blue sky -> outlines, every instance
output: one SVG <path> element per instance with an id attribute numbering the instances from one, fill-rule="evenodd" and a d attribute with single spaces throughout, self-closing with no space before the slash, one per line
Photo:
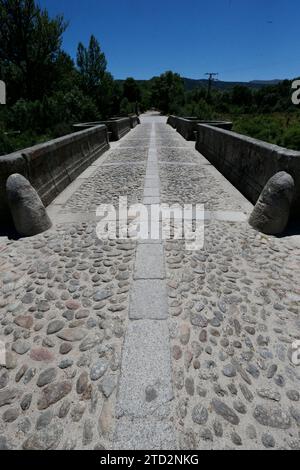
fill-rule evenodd
<path id="1" fill-rule="evenodd" d="M 206 72 L 219 72 L 219 79 L 243 81 L 258 79 L 293 78 L 300 75 L 299 21 L 300 13 L 300 0 L 126 0 L 39 0 L 40 5 L 47 8 L 52 16 L 61 12 L 70 23 L 64 37 L 64 48 L 74 59 L 79 40 L 87 44 L 91 33 L 97 37 L 108 60 L 108 68 L 115 77 L 120 79 L 132 76 L 138 79 L 146 79 L 168 70 L 173 70 L 186 77 L 203 79 Z"/>

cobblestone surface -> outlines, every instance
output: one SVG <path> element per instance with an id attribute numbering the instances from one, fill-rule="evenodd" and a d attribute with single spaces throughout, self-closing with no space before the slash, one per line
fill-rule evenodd
<path id="1" fill-rule="evenodd" d="M 161 163 L 165 162 L 172 163 L 191 163 L 197 165 L 199 164 L 199 153 L 197 154 L 195 150 L 190 150 L 188 149 L 183 152 L 182 153 L 182 149 L 174 148 L 158 147 L 158 158 Z"/>
<path id="2" fill-rule="evenodd" d="M 200 203 L 205 204 L 206 209 L 211 210 L 229 209 L 242 211 L 242 207 L 238 200 L 231 194 L 227 192 L 223 185 L 218 182 L 212 174 L 208 166 L 194 167 L 196 166 L 175 165 L 160 163 L 160 170 L 162 184 L 161 187 L 161 197 L 162 203 L 175 204 L 196 204 Z"/>
<path id="3" fill-rule="evenodd" d="M 147 161 L 148 153 L 148 148 L 146 147 L 141 147 L 136 150 L 132 153 L 132 149 L 125 149 L 111 150 L 109 156 L 105 159 L 105 164 L 110 164 L 114 163 L 116 164 L 130 162 L 139 163 L 145 161 Z M 142 141 L 142 144 L 144 144 L 144 141 Z"/>
<path id="4" fill-rule="evenodd" d="M 143 139 L 127 139 L 126 142 L 122 142 L 120 145 L 120 149 L 126 148 L 138 150 L 142 147 L 147 147 L 148 144 L 149 146 L 149 139 L 141 138 Z"/>
<path id="5" fill-rule="evenodd" d="M 6 343 L 6 367 L 0 367 L 0 449 L 108 449 L 131 445 L 138 439 L 147 447 L 189 449 L 300 449 L 300 368 L 292 363 L 292 343 L 300 338 L 300 250 L 293 238 L 277 238 L 260 235 L 243 222 L 234 223 L 212 219 L 205 222 L 205 244 L 202 250 L 188 251 L 181 240 L 164 241 L 164 269 L 159 271 L 159 278 L 166 277 L 169 317 L 164 321 L 169 327 L 170 340 L 169 357 L 156 320 L 128 320 L 130 297 L 133 291 L 135 262 L 144 271 L 136 258 L 137 242 L 126 240 L 101 241 L 96 237 L 96 221 L 84 223 L 55 224 L 52 230 L 30 239 L 15 241 L 0 238 L 0 339 Z M 107 153 L 91 175 L 83 181 L 60 208 L 61 214 L 93 212 L 99 203 L 116 203 L 120 195 L 128 196 L 129 203 L 143 201 L 146 169 L 149 145 L 156 146 L 160 180 L 160 202 L 200 203 L 210 210 L 245 211 L 245 201 L 205 159 L 159 117 L 147 118 Z M 170 357 L 172 366 L 163 378 L 168 383 L 168 373 L 172 380 L 173 390 L 158 394 L 157 382 L 147 388 L 145 398 L 142 394 L 147 369 L 156 374 L 154 353 L 147 364 L 147 346 L 157 353 L 159 344 L 166 364 Z M 133 421 L 131 415 L 146 400 L 145 410 L 155 410 L 157 398 L 167 404 L 169 420 L 159 423 L 157 410 L 150 416 L 148 429 L 139 419 Z M 131 361 L 122 366 L 127 373 L 121 389 L 121 404 L 128 412 L 128 416 L 117 416 L 116 406 L 119 390 L 123 345 L 127 334 L 126 355 Z M 134 353 L 142 364 L 133 381 L 128 372 L 134 369 Z M 131 398 L 126 395 L 126 387 L 133 385 Z M 136 334 L 143 323 L 143 336 Z M 151 343 L 146 343 L 148 330 Z M 144 374 L 140 384 L 135 381 Z M 117 419 L 120 423 L 116 434 Z"/>
<path id="6" fill-rule="evenodd" d="M 263 237 L 246 226 L 231 226 L 229 231 L 227 223 L 213 222 L 206 225 L 204 249 L 198 252 L 187 252 L 181 242 L 166 242 L 170 315 L 174 318 L 169 322 L 172 339 L 173 375 L 176 397 L 175 418 L 179 435 L 179 445 L 181 449 L 202 448 L 207 449 L 238 448 L 299 448 L 299 390 L 300 370 L 291 363 L 291 343 L 300 337 L 299 307 L 300 293 L 299 285 L 300 265 L 300 253 L 276 240 Z"/>
<path id="7" fill-rule="evenodd" d="M 186 149 L 190 148 L 190 146 L 188 142 L 187 142 L 179 136 L 177 138 L 176 134 L 171 136 L 166 133 L 158 133 L 157 140 L 157 144 L 158 148 L 179 148 Z"/>
<path id="8" fill-rule="evenodd" d="M 128 196 L 128 202 L 131 204 L 142 202 L 143 194 L 143 184 L 146 168 L 146 160 L 145 163 L 134 165 L 130 164 L 113 166 L 101 166 L 88 181 L 83 184 L 79 188 L 66 204 L 64 208 L 65 212 L 95 212 L 96 208 L 101 204 L 118 204 L 119 196 Z"/>
<path id="9" fill-rule="evenodd" d="M 0 315 L 1 323 L 1 336 L 7 344 L 7 367 L 0 370 L 0 432 L 9 448 L 37 449 L 110 447 L 111 431 L 113 424 L 112 408 L 115 398 L 120 369 L 120 360 L 128 313 L 128 294 L 132 278 L 132 270 L 135 254 L 135 244 L 122 241 L 101 242 L 96 238 L 94 225 L 79 224 L 56 228 L 41 236 L 6 244 L 1 253 L 1 271 L 0 276 L 2 292 Z"/>

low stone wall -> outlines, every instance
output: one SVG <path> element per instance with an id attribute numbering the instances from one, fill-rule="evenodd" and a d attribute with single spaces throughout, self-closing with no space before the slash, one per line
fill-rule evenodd
<path id="1" fill-rule="evenodd" d="M 191 141 L 196 141 L 196 136 L 197 128 L 198 124 L 207 124 L 211 126 L 220 128 L 222 129 L 231 130 L 233 125 L 232 122 L 220 121 L 208 121 L 200 120 L 196 118 L 184 118 L 176 117 L 176 129 L 186 140 Z"/>
<path id="2" fill-rule="evenodd" d="M 106 121 L 102 121 L 101 124 L 105 124 L 107 127 L 110 134 L 110 139 L 113 141 L 117 141 L 121 139 L 124 135 L 125 136 L 131 129 L 130 117 L 125 117 L 123 118 L 112 118 Z"/>
<path id="3" fill-rule="evenodd" d="M 45 205 L 49 205 L 53 200 L 57 196 L 79 175 L 94 161 L 102 155 L 109 147 L 109 143 L 107 129 L 103 124 L 83 131 L 74 133 L 30 148 L 24 149 L 12 154 L 4 156 L 0 156 L 0 210 L 1 224 L 10 221 L 10 216 L 6 198 L 6 181 L 9 176 L 14 173 L 19 173 L 26 177 L 37 191 L 42 200 Z"/>
<path id="4" fill-rule="evenodd" d="M 112 118 L 106 121 L 91 122 L 75 124 L 74 129 L 78 131 L 94 127 L 101 124 L 106 126 L 108 130 L 109 134 L 109 141 L 118 141 L 131 130 L 131 121 L 129 117 L 115 117 L 117 118 Z"/>
<path id="5" fill-rule="evenodd" d="M 73 127 L 74 131 L 78 132 L 81 131 L 93 128 L 98 126 L 103 125 L 105 125 L 101 123 L 103 122 L 98 121 L 92 122 L 82 123 L 74 124 Z"/>
<path id="6" fill-rule="evenodd" d="M 132 115 L 130 116 L 129 117 L 130 121 L 130 125 L 132 129 L 136 127 L 136 126 L 140 124 L 140 120 L 138 116 L 136 115 Z"/>
<path id="7" fill-rule="evenodd" d="M 172 115 L 170 115 L 167 120 L 167 125 L 168 123 L 171 127 L 176 128 L 176 120 L 177 120 L 176 116 Z"/>
<path id="8" fill-rule="evenodd" d="M 196 148 L 243 194 L 254 204 L 256 203 L 262 190 L 269 179 L 275 174 L 280 171 L 285 171 L 290 174 L 295 179 L 296 192 L 292 207 L 292 217 L 300 217 L 300 152 L 293 151 L 239 134 L 207 125 L 197 125 L 197 137 Z"/>

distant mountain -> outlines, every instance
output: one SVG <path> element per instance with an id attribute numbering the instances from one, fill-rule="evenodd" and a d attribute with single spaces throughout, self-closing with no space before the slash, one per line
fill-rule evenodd
<path id="1" fill-rule="evenodd" d="M 213 87 L 220 90 L 232 89 L 235 86 L 240 85 L 248 87 L 254 89 L 258 89 L 264 86 L 270 85 L 274 85 L 279 83 L 283 80 L 255 80 L 248 82 L 230 82 L 215 80 L 213 83 Z M 192 90 L 196 88 L 203 87 L 207 87 L 208 83 L 208 79 L 192 79 L 183 77 L 183 79 L 187 90 Z"/>
<path id="2" fill-rule="evenodd" d="M 276 85 L 282 82 L 283 81 L 279 79 L 275 79 L 273 80 L 254 80 L 248 83 L 250 83 L 264 85 Z"/>
<path id="3" fill-rule="evenodd" d="M 246 86 L 252 89 L 259 89 L 265 86 L 271 85 L 275 85 L 283 81 L 275 78 L 274 80 L 255 80 L 247 82 L 241 82 L 237 81 L 235 82 L 216 80 L 213 83 L 213 88 L 221 90 L 229 90 L 238 85 Z M 207 88 L 208 84 L 208 79 L 194 79 L 183 77 L 184 84 L 187 91 L 190 91 L 200 87 Z M 142 86 L 148 85 L 152 81 L 154 77 L 148 80 L 136 80 Z M 125 81 L 123 80 L 116 80 L 121 84 Z"/>

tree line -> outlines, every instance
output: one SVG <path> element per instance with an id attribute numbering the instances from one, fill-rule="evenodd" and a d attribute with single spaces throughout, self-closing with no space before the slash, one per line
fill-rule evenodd
<path id="1" fill-rule="evenodd" d="M 216 86 L 209 92 L 208 87 L 203 86 L 189 91 L 184 88 L 183 79 L 177 74 L 168 72 L 152 80 L 152 88 L 151 103 L 165 114 L 173 114 L 181 116 L 192 116 L 202 120 L 231 120 L 233 124 L 233 131 L 281 146 L 300 151 L 300 107 L 293 104 L 292 99 L 292 80 L 283 80 L 277 84 L 265 85 L 255 89 L 242 85 L 237 85 L 225 90 L 219 90 Z"/>

